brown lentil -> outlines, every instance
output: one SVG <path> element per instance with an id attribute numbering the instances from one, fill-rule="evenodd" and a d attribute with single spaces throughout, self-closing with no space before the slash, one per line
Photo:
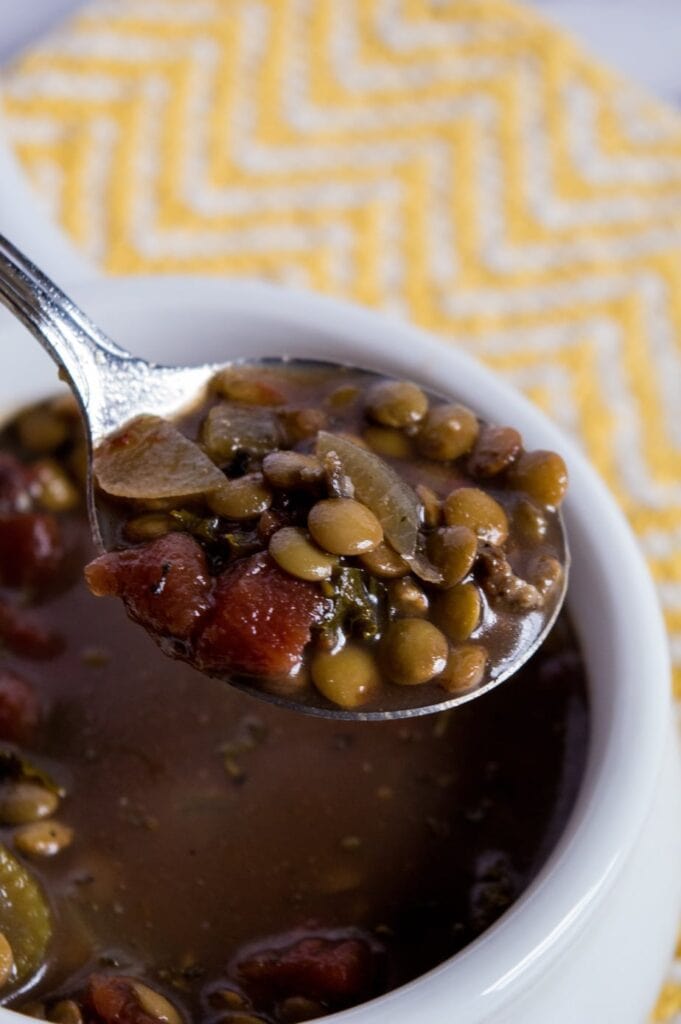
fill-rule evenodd
<path id="1" fill-rule="evenodd" d="M 284 527 L 273 534 L 269 543 L 269 552 L 279 566 L 291 575 L 302 579 L 312 581 L 329 579 L 338 562 L 338 558 L 320 549 L 300 527 Z"/>
<path id="2" fill-rule="evenodd" d="M 459 584 L 437 595 L 433 602 L 433 619 L 451 641 L 456 644 L 462 643 L 467 640 L 479 624 L 482 612 L 482 604 L 479 589 L 475 584 L 469 582 Z"/>
<path id="3" fill-rule="evenodd" d="M 17 421 L 17 430 L 20 443 L 27 451 L 36 454 L 45 454 L 52 453 L 63 444 L 69 438 L 69 425 L 63 418 L 44 406 L 38 406 L 21 415 Z"/>
<path id="4" fill-rule="evenodd" d="M 555 508 L 560 505 L 566 493 L 568 482 L 566 466 L 561 456 L 551 451 L 538 450 L 523 453 L 509 473 L 509 483 L 514 487 L 524 492 L 541 506 L 547 508 Z"/>
<path id="5" fill-rule="evenodd" d="M 82 1024 L 83 1018 L 81 1011 L 78 1005 L 74 1000 L 67 999 L 59 1001 L 50 1008 L 47 1019 L 54 1024 Z"/>
<path id="6" fill-rule="evenodd" d="M 245 375 L 241 375 L 230 369 L 221 371 L 213 378 L 212 385 L 215 392 L 225 399 L 251 405 L 272 406 L 283 404 L 283 397 L 277 389 L 266 383 Z"/>
<path id="7" fill-rule="evenodd" d="M 313 506 L 308 515 L 308 527 L 315 541 L 325 550 L 337 555 L 358 555 L 375 549 L 383 540 L 383 530 L 376 516 L 363 504 L 350 498 L 335 498 L 321 500 Z"/>
<path id="8" fill-rule="evenodd" d="M 373 385 L 369 390 L 367 396 L 367 414 L 375 422 L 388 427 L 403 428 L 420 422 L 428 412 L 429 402 L 421 388 L 411 382 L 403 381 L 382 381 Z"/>
<path id="9" fill-rule="evenodd" d="M 389 588 L 389 608 L 392 615 L 402 618 L 423 617 L 428 614 L 429 604 L 428 598 L 422 587 L 412 578 L 412 577 L 394 580 Z"/>
<path id="10" fill-rule="evenodd" d="M 323 467 L 317 456 L 286 450 L 279 450 L 267 454 L 263 461 L 263 474 L 266 480 L 273 488 L 290 489 L 314 486 L 322 482 L 324 475 Z"/>
<path id="11" fill-rule="evenodd" d="M 66 512 L 74 509 L 78 506 L 80 499 L 79 492 L 59 464 L 54 459 L 45 459 L 35 463 L 32 467 L 37 489 L 37 498 L 41 506 L 45 509 L 52 512 Z"/>
<path id="12" fill-rule="evenodd" d="M 133 518 L 127 521 L 124 527 L 125 538 L 134 543 L 139 543 L 156 539 L 174 531 L 182 529 L 181 524 L 171 516 L 161 513 L 149 512 Z"/>
<path id="13" fill-rule="evenodd" d="M 497 501 L 484 491 L 473 487 L 460 487 L 451 493 L 445 500 L 443 508 L 445 523 L 449 526 L 463 526 L 469 528 L 480 539 L 493 544 L 503 544 L 508 537 L 509 529 L 508 521 L 505 511 Z"/>
<path id="14" fill-rule="evenodd" d="M 467 526 L 448 526 L 438 530 L 429 536 L 427 547 L 429 557 L 442 574 L 444 587 L 451 587 L 458 583 L 471 571 L 477 554 L 478 542 L 476 534 Z"/>
<path id="15" fill-rule="evenodd" d="M 180 1014 L 167 998 L 139 981 L 131 981 L 131 986 L 137 997 L 143 1011 L 150 1016 L 166 1024 L 183 1024 Z"/>
<path id="16" fill-rule="evenodd" d="M 344 708 L 360 707 L 373 697 L 380 686 L 380 676 L 374 659 L 368 651 L 356 644 L 350 643 L 336 651 L 328 652 L 320 651 L 313 656 L 311 667 L 312 679 L 319 691 L 333 703 Z"/>
<path id="17" fill-rule="evenodd" d="M 522 451 L 522 438 L 518 431 L 511 427 L 485 425 L 480 432 L 468 462 L 468 470 L 474 477 L 489 478 L 497 475 L 507 469 L 515 461 Z"/>
<path id="18" fill-rule="evenodd" d="M 380 578 L 397 578 L 407 575 L 409 571 L 409 567 L 402 557 L 387 542 L 383 541 L 374 549 L 359 556 L 362 565 L 374 575 Z"/>
<path id="19" fill-rule="evenodd" d="M 73 831 L 70 827 L 52 819 L 28 823 L 15 831 L 14 842 L 17 847 L 24 855 L 42 857 L 52 857 L 70 845 L 73 839 Z"/>
<path id="20" fill-rule="evenodd" d="M 314 437 L 318 432 L 326 427 L 328 420 L 324 411 L 320 409 L 310 408 L 284 409 L 279 412 L 279 420 L 282 426 L 287 442 L 292 445 L 296 444 L 308 438 Z"/>
<path id="21" fill-rule="evenodd" d="M 458 404 L 436 406 L 429 411 L 418 437 L 419 452 L 426 457 L 438 461 L 448 461 L 456 459 L 470 451 L 477 439 L 479 428 L 478 420 L 472 411 L 466 407 Z"/>
<path id="22" fill-rule="evenodd" d="M 449 692 L 456 693 L 463 692 L 478 687 L 484 679 L 488 657 L 485 648 L 478 644 L 469 643 L 456 646 L 451 648 L 445 669 L 436 681 Z"/>
<path id="23" fill-rule="evenodd" d="M 403 432 L 394 428 L 378 426 L 368 426 L 363 433 L 364 440 L 372 451 L 384 458 L 407 459 L 413 457 L 413 445 L 409 437 Z"/>
<path id="24" fill-rule="evenodd" d="M 277 1018 L 284 1024 L 303 1024 L 303 1022 L 314 1020 L 324 1015 L 326 1009 L 320 1002 L 299 996 L 288 997 L 278 1004 L 277 1011 Z"/>
<path id="25" fill-rule="evenodd" d="M 417 484 L 415 488 L 416 493 L 423 507 L 423 521 L 425 526 L 431 528 L 435 528 L 439 526 L 442 520 L 442 504 L 436 493 L 429 487 L 423 484 Z"/>
<path id="26" fill-rule="evenodd" d="M 544 513 L 529 499 L 522 499 L 516 503 L 513 515 L 513 525 L 522 540 L 528 543 L 537 544 L 545 538 L 548 526 Z"/>
<path id="27" fill-rule="evenodd" d="M 11 980 L 14 970 L 14 955 L 10 944 L 4 933 L 0 932 L 0 990 Z"/>
<path id="28" fill-rule="evenodd" d="M 231 519 L 242 520 L 254 518 L 269 508 L 272 502 L 272 493 L 265 483 L 262 474 L 254 473 L 232 480 L 227 480 L 218 488 L 208 494 L 206 500 L 210 509 L 217 514 Z"/>
<path id="29" fill-rule="evenodd" d="M 43 786 L 33 782 L 24 781 L 4 782 L 0 787 L 0 823 L 6 825 L 21 825 L 39 820 L 49 816 L 55 812 L 59 804 L 59 799 L 57 795 Z"/>
<path id="30" fill-rule="evenodd" d="M 448 647 L 446 637 L 429 621 L 419 618 L 406 618 L 393 621 L 388 628 L 382 644 L 383 661 L 388 677 L 395 683 L 402 685 L 418 685 L 428 682 L 444 670 L 447 661 Z"/>

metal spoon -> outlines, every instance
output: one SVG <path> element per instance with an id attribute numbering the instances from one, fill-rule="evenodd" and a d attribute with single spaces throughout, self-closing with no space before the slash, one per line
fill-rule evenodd
<path id="1" fill-rule="evenodd" d="M 81 408 L 86 428 L 89 451 L 87 503 L 94 540 L 103 551 L 106 516 L 97 500 L 92 471 L 92 451 L 109 435 L 140 414 L 148 413 L 172 419 L 196 405 L 213 375 L 223 367 L 208 365 L 193 367 L 171 367 L 152 364 L 125 351 L 102 332 L 48 277 L 0 234 L 0 301 L 30 330 L 59 367 L 60 375 L 70 386 Z M 228 682 L 257 696 L 310 714 L 343 719 L 393 719 L 449 709 L 481 695 L 513 675 L 541 645 L 554 624 L 565 598 L 569 565 L 569 552 L 562 519 L 558 518 L 564 571 L 561 583 L 555 588 L 549 608 L 533 613 L 519 615 L 511 654 L 491 667 L 489 681 L 477 689 L 453 696 L 434 684 L 389 688 L 396 693 L 389 707 L 347 710 L 332 706 L 310 686 L 303 696 L 255 689 L 252 681 L 230 677 Z M 277 360 L 264 360 L 270 368 Z M 381 376 L 362 369 L 369 376 Z"/>

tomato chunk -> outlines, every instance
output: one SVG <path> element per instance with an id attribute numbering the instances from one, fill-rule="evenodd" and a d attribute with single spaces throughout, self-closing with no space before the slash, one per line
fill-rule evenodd
<path id="1" fill-rule="evenodd" d="M 134 983 L 132 979 L 121 977 L 111 977 L 94 974 L 89 980 L 84 999 L 85 1008 L 90 1011 L 91 1018 L 104 1024 L 158 1024 L 163 1018 L 152 1015 L 143 1007 L 138 994 L 133 987 Z"/>
<path id="2" fill-rule="evenodd" d="M 13 654 L 33 659 L 42 659 L 49 658 L 59 653 L 63 648 L 63 638 L 49 629 L 39 616 L 29 610 L 17 607 L 4 601 L 0 601 L 0 645 L 7 647 Z"/>
<path id="3" fill-rule="evenodd" d="M 163 637 L 171 636 L 180 639 L 189 639 L 210 607 L 213 583 L 208 573 L 205 555 L 199 544 L 187 534 L 171 533 L 140 547 L 104 554 L 88 565 L 85 570 L 86 581 L 95 596 L 117 596 L 122 598 L 130 616 L 154 634 Z"/>
<path id="4" fill-rule="evenodd" d="M 60 566 L 63 554 L 61 532 L 56 518 L 50 514 L 32 514 L 10 513 L 0 516 L 0 582 L 9 587 L 19 588 L 24 587 L 34 588 L 48 583 Z"/>
<path id="5" fill-rule="evenodd" d="M 33 687 L 24 679 L 10 671 L 0 669 L 0 740 L 20 744 L 29 742 L 40 720 L 40 705 Z"/>
<path id="6" fill-rule="evenodd" d="M 289 674 L 301 664 L 304 647 L 310 641 L 311 629 L 323 606 L 323 599 L 316 585 L 290 576 L 281 570 L 266 553 L 259 553 L 238 562 L 217 579 L 215 594 L 215 604 L 200 632 L 195 649 L 197 666 L 202 670 L 217 673 L 233 671 L 268 677 Z"/>
<path id="7" fill-rule="evenodd" d="M 237 972 L 240 982 L 257 1002 L 266 1002 L 288 996 L 297 995 L 338 1005 L 358 1000 L 371 994 L 377 976 L 377 957 L 367 941 L 356 937 L 336 939 L 321 937 L 307 937 L 288 947 L 262 950 L 239 962 Z"/>

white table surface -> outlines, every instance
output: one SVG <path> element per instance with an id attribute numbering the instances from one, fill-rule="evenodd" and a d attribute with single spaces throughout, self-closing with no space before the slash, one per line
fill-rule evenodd
<path id="1" fill-rule="evenodd" d="M 529 0 L 544 14 L 570 30 L 596 55 L 681 109 L 681 0 Z M 9 59 L 68 13 L 81 5 L 82 0 L 0 0 L 0 63 Z"/>

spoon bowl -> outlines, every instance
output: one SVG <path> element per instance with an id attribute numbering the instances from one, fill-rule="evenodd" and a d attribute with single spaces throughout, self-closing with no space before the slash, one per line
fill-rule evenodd
<path id="1" fill-rule="evenodd" d="M 8 241 L 0 236 L 0 300 L 27 326 L 57 364 L 76 397 L 85 421 L 89 455 L 87 499 L 94 540 L 102 551 L 109 547 L 112 534 L 110 509 L 104 509 L 96 494 L 92 469 L 92 454 L 105 440 L 138 417 L 152 415 L 173 421 L 196 406 L 206 394 L 208 385 L 217 372 L 231 366 L 249 365 L 249 361 L 232 361 L 221 366 L 212 363 L 197 367 L 161 366 L 135 357 L 107 337 L 65 294 Z M 570 558 L 562 518 L 557 515 L 563 573 L 542 614 L 519 615 L 512 649 L 490 667 L 486 684 L 454 695 L 430 685 L 423 687 L 397 687 L 401 697 L 386 707 L 348 709 L 333 706 L 309 687 L 304 697 L 286 687 L 253 687 L 253 681 L 231 673 L 225 680 L 262 698 L 308 713 L 333 718 L 374 720 L 409 717 L 452 708 L 484 693 L 511 677 L 539 647 L 553 626 L 565 599 Z M 250 361 L 250 365 L 295 367 L 304 365 L 331 366 L 382 380 L 382 375 L 358 367 L 284 358 Z M 207 672 L 223 679 L 220 673 Z"/>

